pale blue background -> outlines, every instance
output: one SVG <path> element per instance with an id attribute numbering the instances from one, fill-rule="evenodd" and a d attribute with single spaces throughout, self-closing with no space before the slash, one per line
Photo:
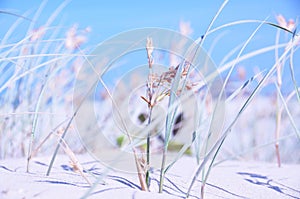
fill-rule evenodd
<path id="1" fill-rule="evenodd" d="M 194 31 L 191 37 L 195 39 L 204 33 L 208 25 L 223 1 L 218 0 L 210 1 L 181 1 L 177 0 L 173 1 L 123 1 L 117 0 L 103 1 L 89 0 L 85 1 L 75 0 L 70 2 L 61 13 L 53 25 L 63 25 L 63 29 L 67 30 L 71 26 L 76 23 L 82 28 L 89 26 L 92 28 L 92 32 L 88 35 L 89 40 L 87 44 L 91 47 L 120 32 L 135 28 L 150 27 L 160 27 L 178 30 L 179 20 L 190 21 Z M 291 18 L 296 20 L 300 13 L 300 0 L 254 0 L 248 1 L 234 0 L 229 2 L 214 25 L 216 27 L 227 22 L 245 19 L 255 19 L 264 20 L 267 16 L 271 22 L 276 22 L 275 17 L 278 13 L 285 16 L 287 20 Z M 203 47 L 208 50 L 214 39 L 223 34 L 212 54 L 213 59 L 217 65 L 230 49 L 245 41 L 254 30 L 258 24 L 248 24 L 239 26 L 221 31 L 208 37 L 206 42 Z M 40 5 L 42 1 L 0 0 L 0 9 L 22 15 L 27 15 L 30 19 Z M 248 46 L 246 52 L 266 46 L 274 44 L 275 41 L 276 29 L 273 27 L 264 26 Z M 245 62 L 244 65 L 248 71 L 248 76 L 253 75 L 253 67 L 257 65 L 260 69 L 271 67 L 274 61 L 274 52 Z M 36 23 L 36 27 L 42 25 L 56 8 L 63 2 L 61 1 L 53 0 L 48 2 L 42 14 Z M 0 39 L 18 17 L 4 14 L 0 14 Z M 23 26 L 19 27 L 20 31 L 15 33 L 11 41 L 16 41 L 25 33 L 21 29 L 27 27 L 29 22 L 24 22 Z M 296 70 L 296 78 L 300 76 L 300 66 Z M 288 90 L 292 88 L 291 83 L 284 86 Z M 285 78 L 289 77 L 289 73 L 285 73 Z M 294 61 L 297 62 L 297 56 Z"/>

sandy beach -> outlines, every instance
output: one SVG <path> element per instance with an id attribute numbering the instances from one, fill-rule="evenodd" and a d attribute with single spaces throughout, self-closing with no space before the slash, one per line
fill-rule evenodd
<path id="1" fill-rule="evenodd" d="M 205 188 L 205 198 L 300 198 L 300 165 L 290 164 L 284 164 L 279 169 L 276 164 L 255 162 L 226 161 L 213 168 Z M 15 198 L 81 198 L 89 189 L 89 185 L 82 176 L 72 170 L 67 156 L 61 155 L 57 157 L 50 176 L 45 175 L 51 157 L 38 157 L 34 158 L 30 165 L 30 172 L 26 174 L 26 159 L 8 159 L 0 161 L 0 174 L 1 178 L 0 189 L 0 198 L 6 199 Z M 79 155 L 78 158 L 84 168 L 85 174 L 92 183 L 97 179 L 88 173 L 92 173 L 97 176 L 107 173 L 92 192 L 89 198 L 184 198 L 196 164 L 194 158 L 186 157 L 181 158 L 167 174 L 163 194 L 157 194 L 158 188 L 159 171 L 152 169 L 151 176 L 151 192 L 146 192 L 140 191 L 137 175 L 113 170 L 108 171 L 103 165 L 93 159 L 88 153 L 84 155 Z M 195 185 L 190 198 L 200 198 L 200 180 Z"/>
<path id="2" fill-rule="evenodd" d="M 157 1 L 128 3 L 124 1 L 112 2 L 54 1 L 4 1 L 0 11 L 0 199 L 47 199 L 58 198 L 85 199 L 89 198 L 102 199 L 171 199 L 182 198 L 207 199 L 300 199 L 300 62 L 299 49 L 300 45 L 299 18 L 299 3 L 294 0 L 277 2 L 267 1 L 231 2 L 227 0 L 216 2 Z"/>

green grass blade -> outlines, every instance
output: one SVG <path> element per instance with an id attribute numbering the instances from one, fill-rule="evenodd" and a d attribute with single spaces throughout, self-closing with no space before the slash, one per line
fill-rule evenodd
<path id="1" fill-rule="evenodd" d="M 210 33 L 211 28 L 216 20 L 219 16 L 222 11 L 225 7 L 229 0 L 224 0 L 223 4 L 220 7 L 217 12 L 214 16 L 207 29 L 204 35 L 196 40 L 196 43 L 200 43 L 200 45 L 201 47 L 204 42 L 206 38 Z"/>
<path id="2" fill-rule="evenodd" d="M 167 166 L 166 167 L 164 171 L 165 174 L 179 159 L 185 154 L 187 150 L 191 147 L 192 143 L 185 143 L 181 148 L 176 154 L 176 156 L 172 162 Z"/>
<path id="3" fill-rule="evenodd" d="M 50 163 L 48 167 L 46 175 L 49 176 L 54 163 L 56 157 L 61 144 L 61 140 L 65 137 L 68 130 L 75 117 L 79 110 L 81 106 L 89 95 L 88 94 L 92 92 L 97 82 L 95 82 L 95 83 L 86 93 L 83 98 L 80 102 L 77 108 L 74 112 L 69 121 L 63 133 L 59 142 L 56 147 L 51 159 Z"/>
<path id="4" fill-rule="evenodd" d="M 15 14 L 15 13 L 3 10 L 0 10 L 1 15 L 2 14 L 5 14 L 15 16 L 19 18 L 25 19 L 26 20 L 32 22 L 33 20 L 24 16 L 17 14 Z"/>
<path id="5" fill-rule="evenodd" d="M 294 89 L 296 92 L 298 101 L 300 104 L 300 93 L 298 89 L 297 82 L 295 78 L 294 67 L 294 63 L 293 59 L 294 55 L 294 46 L 291 50 L 290 57 L 289 65 L 291 78 L 293 82 L 294 88 L 296 89 Z M 293 35 L 292 42 L 293 42 L 295 38 L 294 37 Z"/>
<path id="6" fill-rule="evenodd" d="M 283 104 L 283 106 L 289 118 L 291 123 L 298 138 L 300 139 L 300 131 L 299 131 L 295 122 L 289 110 L 289 108 L 288 108 L 285 100 L 284 97 L 283 97 L 281 92 L 280 89 L 277 84 L 275 84 L 276 86 L 277 92 Z"/>
<path id="7" fill-rule="evenodd" d="M 281 29 L 291 34 L 293 34 L 295 33 L 291 31 L 284 27 L 282 27 L 278 25 L 271 22 L 258 20 L 240 20 L 236 21 L 224 24 L 211 30 L 208 33 L 207 31 L 207 35 L 209 35 L 215 32 L 228 27 L 237 25 L 241 24 L 254 23 L 262 23 L 262 22 L 267 25 L 273 26 L 273 27 Z"/>
<path id="8" fill-rule="evenodd" d="M 165 133 L 165 137 L 163 149 L 163 154 L 161 167 L 160 176 L 159 193 L 162 193 L 164 180 L 165 170 L 166 158 L 167 150 L 171 133 L 172 131 L 172 127 L 174 123 L 175 113 L 176 115 L 177 106 L 174 106 L 177 92 L 181 75 L 181 71 L 183 67 L 183 62 L 179 67 L 176 73 L 175 77 L 172 82 L 172 85 L 170 91 L 170 95 L 168 105 L 168 112 L 166 118 Z"/>
<path id="9" fill-rule="evenodd" d="M 259 25 L 253 32 L 244 44 L 238 54 L 236 60 L 235 58 L 235 62 L 232 63 L 232 66 L 231 66 L 226 78 L 223 85 L 220 96 L 224 93 L 225 89 L 226 86 L 233 71 L 236 65 L 239 61 L 239 59 L 241 55 L 254 36 L 257 32 L 262 26 L 264 24 L 264 20 L 263 22 L 259 24 Z"/>
<path id="10" fill-rule="evenodd" d="M 33 119 L 31 132 L 31 136 L 29 144 L 27 160 L 27 172 L 29 172 L 29 163 L 31 158 L 32 152 L 32 150 L 34 139 L 36 128 L 38 121 L 38 113 L 40 109 L 41 101 L 45 91 L 46 91 L 46 87 L 48 80 L 49 75 L 48 77 L 50 71 L 48 71 L 46 77 L 47 77 L 42 85 L 40 92 L 38 96 L 38 97 L 35 108 L 35 113 Z"/>
<path id="11" fill-rule="evenodd" d="M 238 62 L 239 58 L 246 47 L 263 24 L 262 22 L 253 32 L 244 44 L 237 55 L 236 62 L 232 64 L 224 82 L 218 99 L 217 104 L 220 102 L 221 98 L 225 91 L 225 88 L 233 71 L 235 67 L 237 62 Z M 205 151 L 204 153 L 206 154 L 209 147 L 210 139 L 217 136 L 215 134 L 219 132 L 209 130 L 209 133 L 206 140 L 205 145 Z M 221 147 L 223 142 L 224 142 L 225 138 L 223 139 L 219 147 L 217 149 L 213 159 L 209 167 L 206 175 L 204 178 L 202 186 L 204 187 L 205 184 L 208 177 L 208 175 L 211 169 L 211 167 L 215 158 L 217 155 Z M 214 111 L 212 118 L 213 120 L 218 107 L 219 106 L 215 106 Z M 211 126 L 210 127 L 211 129 Z"/>
<path id="12" fill-rule="evenodd" d="M 239 94 L 243 91 L 243 89 L 247 87 L 252 81 L 256 79 L 263 74 L 265 70 L 263 71 L 262 71 L 253 76 L 249 79 L 241 86 L 232 93 L 226 100 L 227 101 L 231 101 L 233 99 Z"/>
<path id="13" fill-rule="evenodd" d="M 233 155 L 225 159 L 219 161 L 213 164 L 213 166 L 216 166 L 226 161 L 231 160 L 237 159 L 237 158 L 242 156 L 248 153 L 259 150 L 265 147 L 272 145 L 274 145 L 276 142 L 288 139 L 293 137 L 296 135 L 293 133 L 290 134 L 279 138 L 280 139 L 275 139 L 267 143 L 257 146 L 251 148 L 247 150 L 242 152 L 235 155 Z"/>
<path id="14" fill-rule="evenodd" d="M 227 128 L 219 139 L 214 145 L 208 153 L 202 162 L 198 167 L 196 170 L 196 172 L 193 177 L 187 192 L 186 196 L 188 197 L 190 194 L 191 190 L 199 175 L 202 170 L 208 161 L 209 159 L 214 153 L 222 144 L 233 126 L 236 122 L 241 114 L 242 114 L 259 91 L 267 80 L 274 72 L 278 63 L 280 63 L 286 56 L 290 51 L 293 46 L 291 44 L 286 47 L 286 50 L 282 55 L 263 78 L 261 80 L 255 88 L 244 104 L 239 111 L 234 119 Z"/>
<path id="15" fill-rule="evenodd" d="M 235 54 L 237 51 L 238 53 L 239 48 L 240 50 L 241 48 L 244 44 L 244 42 L 240 44 L 235 47 L 226 54 L 220 62 L 219 66 L 223 66 L 229 59 L 229 58 Z"/>

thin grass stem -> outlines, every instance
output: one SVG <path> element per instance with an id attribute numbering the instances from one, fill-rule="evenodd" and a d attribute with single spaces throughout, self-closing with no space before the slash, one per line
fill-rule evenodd
<path id="1" fill-rule="evenodd" d="M 263 77 L 255 88 L 254 90 L 243 105 L 233 120 L 226 129 L 223 134 L 215 143 L 211 149 L 207 154 L 200 165 L 198 166 L 188 189 L 186 196 L 189 197 L 191 191 L 193 186 L 197 179 L 203 168 L 206 164 L 211 156 L 214 155 L 216 150 L 221 146 L 234 125 L 237 121 L 240 116 L 246 109 L 250 103 L 262 87 L 269 77 L 273 74 L 276 69 L 276 67 L 277 63 L 275 63 L 272 68 L 270 68 L 267 74 L 263 76 Z M 278 60 L 279 62 L 283 60 L 293 46 L 293 44 L 291 44 L 287 46 L 286 50 L 281 56 Z"/>

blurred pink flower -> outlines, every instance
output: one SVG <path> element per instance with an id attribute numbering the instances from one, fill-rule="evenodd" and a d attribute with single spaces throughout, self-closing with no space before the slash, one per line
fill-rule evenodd
<path id="1" fill-rule="evenodd" d="M 91 27 L 86 27 L 84 30 L 85 33 L 87 33 L 91 32 L 92 28 L 91 30 Z"/>
<path id="2" fill-rule="evenodd" d="M 193 29 L 191 27 L 190 22 L 180 21 L 179 26 L 180 33 L 184 35 L 185 36 L 189 36 L 193 33 Z"/>
<path id="3" fill-rule="evenodd" d="M 293 31 L 295 27 L 295 23 L 293 19 L 291 19 L 287 22 L 285 18 L 280 13 L 277 17 L 276 15 L 276 19 L 279 25 L 280 26 L 287 29 L 291 31 Z"/>
<path id="4" fill-rule="evenodd" d="M 243 81 L 246 79 L 246 69 L 243 67 L 241 66 L 237 68 L 237 70 L 238 78 Z"/>
<path id="5" fill-rule="evenodd" d="M 287 29 L 292 31 L 293 30 L 295 29 L 295 23 L 293 19 L 290 19 L 287 25 Z"/>
<path id="6" fill-rule="evenodd" d="M 71 69 L 73 73 L 77 75 L 79 73 L 80 69 L 84 62 L 83 58 L 82 57 L 78 57 L 72 62 L 72 66 Z"/>
<path id="7" fill-rule="evenodd" d="M 83 35 L 78 35 L 77 32 L 77 25 L 75 25 L 69 29 L 66 34 L 65 47 L 68 49 L 73 50 L 78 48 L 82 44 L 85 42 L 86 42 L 87 38 Z M 90 31 L 89 27 L 87 30 L 86 28 L 86 32 Z"/>
<path id="8" fill-rule="evenodd" d="M 193 32 L 193 28 L 192 30 L 190 22 L 182 21 L 180 21 L 179 24 L 179 30 L 181 34 L 185 36 L 190 36 Z M 170 53 L 170 66 L 176 67 L 181 61 L 181 58 L 176 55 L 177 54 Z M 173 45 L 175 46 L 171 48 L 175 48 L 179 49 L 182 48 L 185 44 L 185 40 L 181 40 L 183 41 L 177 41 L 179 42 Z"/>
<path id="9" fill-rule="evenodd" d="M 45 28 L 42 26 L 38 28 L 33 30 L 31 34 L 30 41 L 36 41 L 42 37 L 43 37 L 43 36 L 45 33 Z"/>

